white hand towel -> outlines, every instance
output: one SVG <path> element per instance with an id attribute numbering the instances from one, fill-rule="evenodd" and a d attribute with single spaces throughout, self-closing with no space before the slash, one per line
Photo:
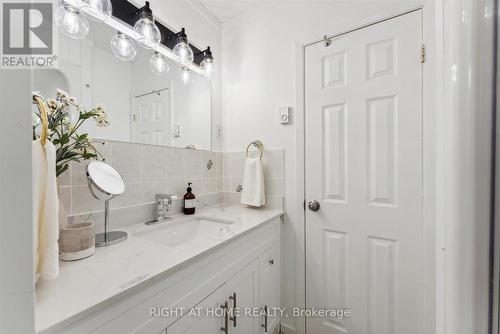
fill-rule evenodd
<path id="1" fill-rule="evenodd" d="M 241 196 L 241 203 L 252 206 L 259 207 L 265 204 L 265 195 L 264 176 L 262 160 L 259 157 L 255 158 L 247 157 L 245 163 L 244 169 L 243 186 L 243 190 Z"/>
<path id="2" fill-rule="evenodd" d="M 57 278 L 59 271 L 59 263 L 58 258 L 59 254 L 58 241 L 59 234 L 58 211 L 58 202 L 56 172 L 56 150 L 53 144 L 49 140 L 43 146 L 39 140 L 34 140 L 32 146 L 32 163 L 33 205 L 34 243 L 34 256 L 35 282 L 39 278 L 50 280 Z"/>

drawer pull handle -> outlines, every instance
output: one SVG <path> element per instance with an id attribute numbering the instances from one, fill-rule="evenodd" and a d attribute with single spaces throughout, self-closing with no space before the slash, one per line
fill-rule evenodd
<path id="1" fill-rule="evenodd" d="M 237 302 L 237 296 L 235 291 L 232 296 L 228 297 L 233 301 L 233 315 L 229 318 L 232 322 L 233 320 L 233 327 L 236 327 L 237 325 L 237 318 L 236 314 Z"/>
<path id="2" fill-rule="evenodd" d="M 274 265 L 275 260 L 272 258 L 270 260 L 269 258 L 269 263 L 270 265 Z"/>
<path id="3" fill-rule="evenodd" d="M 223 303 L 225 304 L 220 307 L 225 310 L 224 314 L 225 312 L 224 323 L 224 327 L 221 327 L 220 330 L 225 333 L 223 334 L 228 334 L 229 330 L 228 317 L 228 302 L 226 301 Z"/>

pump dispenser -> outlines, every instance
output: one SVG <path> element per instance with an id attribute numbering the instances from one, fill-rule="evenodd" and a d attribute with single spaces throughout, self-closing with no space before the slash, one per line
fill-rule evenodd
<path id="1" fill-rule="evenodd" d="M 195 212 L 195 196 L 192 192 L 191 182 L 188 183 L 187 191 L 183 198 L 184 198 L 184 206 L 183 210 L 184 214 L 189 215 L 194 214 Z"/>

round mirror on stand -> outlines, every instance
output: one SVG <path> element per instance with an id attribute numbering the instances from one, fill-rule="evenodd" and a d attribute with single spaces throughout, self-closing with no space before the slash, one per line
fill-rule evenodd
<path id="1" fill-rule="evenodd" d="M 95 242 L 97 247 L 110 245 L 119 243 L 127 239 L 127 232 L 121 231 L 109 231 L 109 223 L 110 219 L 109 214 L 109 200 L 125 192 L 125 185 L 122 176 L 112 167 L 105 163 L 97 161 L 92 161 L 87 166 L 86 171 L 89 189 L 91 193 L 96 199 L 105 201 L 104 228 L 104 233 L 100 233 L 96 235 Z"/>

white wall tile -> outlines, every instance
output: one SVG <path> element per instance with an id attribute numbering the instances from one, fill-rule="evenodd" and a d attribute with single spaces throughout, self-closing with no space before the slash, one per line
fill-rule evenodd
<path id="1" fill-rule="evenodd" d="M 228 192 L 236 192 L 238 185 L 242 185 L 242 180 L 245 156 L 245 152 L 216 153 L 212 152 L 191 150 L 116 142 L 104 144 L 101 149 L 112 164 L 124 177 L 126 181 L 126 192 L 111 201 L 111 208 L 117 208 L 153 202 L 156 193 L 171 193 L 181 196 L 185 194 L 188 182 L 192 182 L 193 191 L 196 196 L 223 191 Z M 69 204 L 68 213 L 74 214 L 102 210 L 104 204 L 94 199 L 89 192 L 85 175 L 85 163 L 72 165 L 70 176 L 72 187 L 67 186 L 60 192 L 64 202 Z M 264 166 L 267 194 L 282 195 L 284 191 L 284 158 L 282 150 L 267 150 L 264 155 Z M 207 171 L 207 163 L 211 159 L 213 163 L 212 168 Z"/>
<path id="2" fill-rule="evenodd" d="M 160 146 L 144 145 L 142 147 L 142 160 L 141 158 L 142 180 L 145 181 L 152 181 L 161 182 L 165 180 L 166 172 L 166 165 L 165 161 L 166 159 L 165 148 Z"/>
<path id="3" fill-rule="evenodd" d="M 110 202 L 111 208 L 118 208 L 127 206 L 136 205 L 144 203 L 143 197 L 144 198 L 142 189 L 144 183 L 140 182 L 129 182 L 125 184 L 125 192 L 122 194 L 114 198 Z M 154 199 L 154 193 L 153 196 Z"/>
<path id="4" fill-rule="evenodd" d="M 187 174 L 188 156 L 186 149 L 168 148 L 166 150 L 166 169 L 167 181 L 174 180 L 184 180 Z"/>
<path id="5" fill-rule="evenodd" d="M 98 211 L 104 209 L 104 202 L 99 201 L 92 196 L 87 185 L 81 185 L 79 186 L 72 186 L 71 191 L 71 196 L 72 200 L 71 211 L 72 214 L 77 214 L 87 212 Z"/>
<path id="6" fill-rule="evenodd" d="M 282 177 L 269 177 L 265 179 L 265 193 L 267 194 L 280 195 L 284 196 L 284 178 Z"/>
<path id="7" fill-rule="evenodd" d="M 112 166 L 120 172 L 126 182 L 137 182 L 142 180 L 142 145 L 122 142 L 113 142 L 112 147 Z"/>

